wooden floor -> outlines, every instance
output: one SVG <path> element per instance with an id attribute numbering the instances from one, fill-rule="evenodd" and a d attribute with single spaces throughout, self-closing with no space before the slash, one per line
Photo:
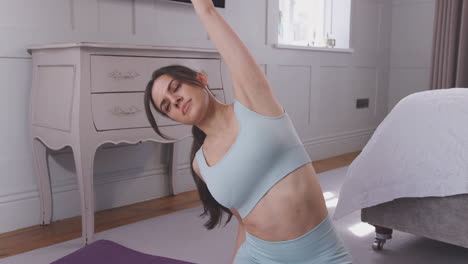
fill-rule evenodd
<path id="1" fill-rule="evenodd" d="M 95 215 L 95 232 L 99 232 L 121 226 L 181 210 L 198 206 L 202 204 L 199 198 L 197 190 L 189 191 L 173 196 L 168 196 L 124 206 L 96 212 Z M 9 232 L 0 234 L 0 258 L 3 258 L 66 241 L 77 238 L 81 236 L 81 216 L 70 218 L 52 222 L 51 224 L 44 226 L 38 225 Z M 358 151 L 327 159 L 313 162 L 314 169 L 318 173 L 342 167 L 347 166 L 361 153 Z"/>

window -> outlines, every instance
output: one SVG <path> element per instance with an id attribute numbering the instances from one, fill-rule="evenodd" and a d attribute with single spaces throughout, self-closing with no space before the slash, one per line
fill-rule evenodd
<path id="1" fill-rule="evenodd" d="M 278 37 L 276 47 L 283 47 L 287 46 L 338 49 L 349 49 L 349 47 L 351 0 L 279 0 Z"/>

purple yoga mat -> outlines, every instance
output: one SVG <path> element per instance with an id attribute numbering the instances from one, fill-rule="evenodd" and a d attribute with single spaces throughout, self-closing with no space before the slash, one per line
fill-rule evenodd
<path id="1" fill-rule="evenodd" d="M 109 240 L 98 240 L 82 248 L 51 263 L 52 264 L 108 264 L 106 263 L 113 264 L 195 264 L 193 263 L 160 256 L 156 256 L 143 253 L 131 249 Z"/>

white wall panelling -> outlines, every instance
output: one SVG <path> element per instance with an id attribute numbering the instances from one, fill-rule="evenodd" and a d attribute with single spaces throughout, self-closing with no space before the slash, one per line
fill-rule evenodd
<path id="1" fill-rule="evenodd" d="M 428 90 L 430 82 L 432 42 L 435 6 L 435 0 L 394 0 L 392 6 L 392 14 L 390 64 L 388 99 L 388 108 L 389 112 L 403 98 L 413 93 Z"/>
<path id="2" fill-rule="evenodd" d="M 311 65 L 282 65 L 280 64 L 275 66 L 277 72 L 273 74 L 271 83 L 276 96 L 285 109 L 292 120 L 300 137 L 302 138 L 306 138 L 310 124 L 310 104 L 311 69 Z"/>

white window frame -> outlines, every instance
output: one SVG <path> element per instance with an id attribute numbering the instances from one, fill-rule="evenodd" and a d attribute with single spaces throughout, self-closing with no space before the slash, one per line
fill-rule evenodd
<path id="1" fill-rule="evenodd" d="M 279 14 L 280 16 L 279 7 L 279 0 L 266 0 L 267 4 L 268 12 L 267 16 L 268 21 L 267 44 L 269 43 L 272 44 L 272 47 L 280 49 L 306 50 L 317 51 L 330 52 L 349 53 L 353 53 L 354 49 L 351 47 L 352 41 L 352 30 L 351 23 L 353 20 L 353 13 L 355 1 L 350 0 L 350 18 L 349 41 L 349 48 L 337 48 L 323 47 L 319 47 L 300 45 L 291 45 L 278 43 L 279 34 L 278 36 Z"/>

